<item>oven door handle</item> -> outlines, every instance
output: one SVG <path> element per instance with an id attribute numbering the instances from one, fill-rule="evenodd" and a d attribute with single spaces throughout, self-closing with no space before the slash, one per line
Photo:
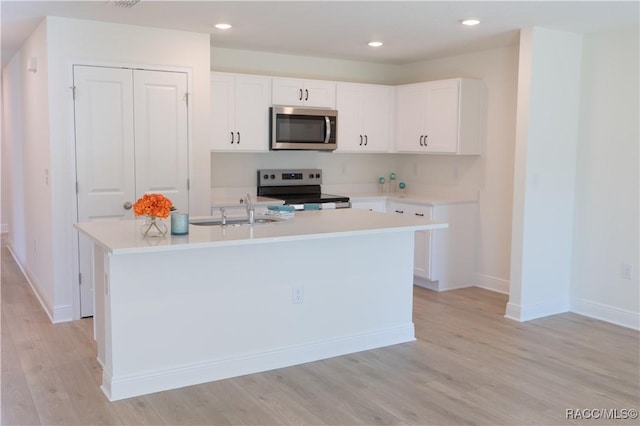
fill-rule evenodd
<path id="1" fill-rule="evenodd" d="M 329 140 L 331 136 L 331 124 L 329 116 L 325 116 L 325 123 L 326 127 L 325 138 L 324 142 L 325 144 L 329 143 Z"/>

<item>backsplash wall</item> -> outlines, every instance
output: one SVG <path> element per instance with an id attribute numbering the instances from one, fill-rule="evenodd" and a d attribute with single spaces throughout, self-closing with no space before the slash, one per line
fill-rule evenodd
<path id="1" fill-rule="evenodd" d="M 319 168 L 323 170 L 323 184 L 331 185 L 344 184 L 372 184 L 377 182 L 378 177 L 387 175 L 392 172 L 397 173 L 398 155 L 390 154 L 349 154 L 322 152 L 303 152 L 281 151 L 279 152 L 251 153 L 225 153 L 215 152 L 211 154 L 211 184 L 212 188 L 247 187 L 255 187 L 257 183 L 256 171 L 260 169 L 275 168 Z"/>

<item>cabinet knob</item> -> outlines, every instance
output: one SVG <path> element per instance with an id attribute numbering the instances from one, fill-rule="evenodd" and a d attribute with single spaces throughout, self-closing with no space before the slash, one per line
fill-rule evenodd
<path id="1" fill-rule="evenodd" d="M 123 204 L 123 208 L 126 210 L 130 210 L 132 207 L 132 203 L 129 201 L 128 201 Z"/>

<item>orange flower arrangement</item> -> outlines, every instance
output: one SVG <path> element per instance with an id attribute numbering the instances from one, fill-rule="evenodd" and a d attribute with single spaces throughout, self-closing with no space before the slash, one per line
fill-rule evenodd
<path id="1" fill-rule="evenodd" d="M 144 215 L 149 216 L 154 216 L 163 218 L 167 218 L 174 208 L 171 201 L 161 194 L 149 193 L 151 194 L 146 194 L 136 201 L 134 205 L 134 212 L 136 216 L 140 216 Z"/>

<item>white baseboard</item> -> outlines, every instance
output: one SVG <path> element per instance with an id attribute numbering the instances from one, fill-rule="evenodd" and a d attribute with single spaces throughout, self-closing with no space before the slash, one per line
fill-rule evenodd
<path id="1" fill-rule="evenodd" d="M 595 302 L 578 298 L 573 298 L 571 301 L 571 311 L 579 314 L 632 329 L 640 330 L 640 315 L 639 313 L 626 310 Z"/>
<path id="2" fill-rule="evenodd" d="M 500 278 L 484 274 L 476 273 L 475 286 L 481 288 L 492 291 L 508 295 L 510 290 L 510 281 Z"/>
<path id="3" fill-rule="evenodd" d="M 554 300 L 552 301 L 524 306 L 519 305 L 510 302 L 507 304 L 505 316 L 506 318 L 522 322 L 557 314 L 564 313 L 569 311 L 569 300 Z"/>
<path id="4" fill-rule="evenodd" d="M 71 305 L 55 306 L 52 309 L 46 297 L 40 290 L 40 286 L 37 284 L 37 280 L 29 273 L 21 263 L 15 253 L 10 244 L 8 244 L 7 247 L 9 251 L 30 287 L 52 323 L 66 322 L 73 320 L 73 310 Z"/>
<path id="5" fill-rule="evenodd" d="M 110 372 L 104 371 L 101 389 L 111 401 L 182 387 L 285 367 L 396 344 L 415 341 L 415 333 L 413 323 L 402 326 L 334 339 L 330 339 L 266 352 L 256 353 L 225 359 L 219 359 L 132 375 L 112 376 Z"/>
<path id="6" fill-rule="evenodd" d="M 415 276 L 414 277 L 414 284 L 420 287 L 426 288 L 435 291 L 440 291 L 438 281 L 432 281 Z"/>

